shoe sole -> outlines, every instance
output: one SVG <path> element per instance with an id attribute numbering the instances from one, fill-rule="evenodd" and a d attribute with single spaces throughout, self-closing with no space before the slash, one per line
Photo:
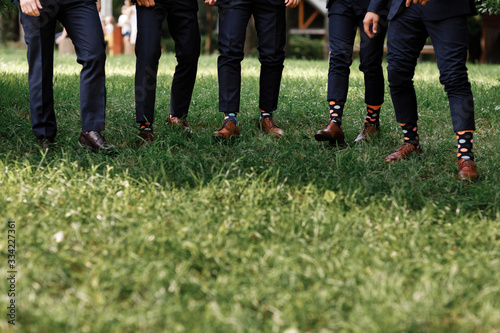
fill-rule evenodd
<path id="1" fill-rule="evenodd" d="M 107 155 L 113 156 L 118 154 L 118 151 L 114 148 L 109 150 L 105 150 L 97 149 L 84 142 L 79 141 L 80 146 L 85 149 L 92 151 L 94 153 L 101 153 Z"/>
<path id="2" fill-rule="evenodd" d="M 322 142 L 327 141 L 332 144 L 344 144 L 345 142 L 345 138 L 343 139 L 337 139 L 326 136 L 319 134 L 315 134 L 314 137 L 316 141 Z"/>
<path id="3" fill-rule="evenodd" d="M 405 156 L 398 159 L 391 159 L 385 158 L 385 161 L 389 163 L 395 163 L 403 160 L 407 160 L 415 156 L 419 156 L 422 154 L 422 150 L 418 151 L 415 151 L 410 154 Z"/>

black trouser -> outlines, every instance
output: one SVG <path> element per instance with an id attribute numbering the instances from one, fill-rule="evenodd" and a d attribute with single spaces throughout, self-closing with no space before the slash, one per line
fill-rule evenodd
<path id="1" fill-rule="evenodd" d="M 137 56 L 136 63 L 135 91 L 136 105 L 136 122 L 154 122 L 154 115 L 157 79 L 158 65 L 161 54 L 161 28 L 163 21 L 167 19 L 169 32 L 175 43 L 175 50 L 177 61 L 170 94 L 170 112 L 172 116 L 183 118 L 187 116 L 197 73 L 198 60 L 200 53 L 200 35 L 197 14 L 197 8 L 182 5 L 180 1 L 173 1 L 166 3 L 157 1 L 154 7 L 137 6 L 137 18 L 138 30 L 135 51 Z"/>

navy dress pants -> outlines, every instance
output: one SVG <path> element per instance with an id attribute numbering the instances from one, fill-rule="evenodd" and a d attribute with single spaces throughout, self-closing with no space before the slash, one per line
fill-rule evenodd
<path id="1" fill-rule="evenodd" d="M 364 73 L 365 91 L 365 103 L 369 105 L 381 105 L 384 101 L 384 80 L 382 64 L 384 41 L 387 29 L 383 24 L 379 24 L 379 33 L 371 40 L 364 31 L 363 24 L 364 13 L 360 15 L 360 9 L 354 8 L 354 4 L 349 4 L 342 2 L 334 2 L 329 11 L 329 46 L 330 50 L 328 80 L 327 100 L 329 101 L 337 99 L 345 101 L 348 93 L 350 68 L 352 61 L 353 47 L 357 29 L 360 26 L 360 64 L 359 69 Z"/>
<path id="2" fill-rule="evenodd" d="M 418 58 L 428 36 L 432 39 L 440 75 L 440 80 L 448 96 L 450 110 L 454 131 L 475 130 L 474 111 L 474 103 L 466 67 L 468 42 L 467 37 L 467 19 L 465 15 L 439 20 L 426 20 L 422 13 L 422 5 L 411 5 L 395 17 L 389 24 L 388 41 L 388 76 L 392 100 L 394 105 L 397 121 L 401 123 L 414 122 L 418 120 L 416 96 L 413 83 L 413 77 Z"/>
<path id="3" fill-rule="evenodd" d="M 285 54 L 286 32 L 286 8 L 283 1 L 283 5 L 274 5 L 265 0 L 243 0 L 239 1 L 219 2 L 219 36 L 218 43 L 220 54 L 218 61 L 219 98 L 219 111 L 226 113 L 239 113 L 240 105 L 241 79 L 241 62 L 244 57 L 244 46 L 247 26 L 250 18 L 253 15 L 257 32 L 258 42 L 259 60 L 261 64 L 260 77 L 259 108 L 269 112 L 275 111 L 277 107 Z"/>
<path id="4" fill-rule="evenodd" d="M 53 67 L 56 20 L 60 21 L 66 29 L 69 36 L 74 44 L 78 63 L 82 65 L 80 76 L 80 107 L 82 131 L 99 131 L 104 130 L 106 97 L 105 84 L 105 45 L 102 27 L 95 2 L 91 1 L 72 1 L 60 2 L 52 0 L 42 1 L 43 8 L 38 17 L 29 16 L 21 13 L 21 20 L 25 33 L 25 40 L 28 47 L 27 55 L 29 66 L 29 82 L 31 121 L 34 134 L 39 139 L 56 137 L 57 127 L 54 109 L 53 84 Z"/>
<path id="5" fill-rule="evenodd" d="M 157 1 L 154 7 L 137 6 L 137 18 L 138 30 L 135 50 L 137 58 L 136 63 L 135 89 L 136 109 L 136 121 L 154 123 L 154 117 L 158 66 L 161 53 L 161 29 L 163 21 L 167 20 L 169 32 L 175 43 L 175 51 L 177 62 L 171 88 L 170 101 L 170 115 L 181 118 L 187 117 L 197 74 L 198 59 L 200 54 L 200 35 L 196 8 L 183 1 L 171 1 L 163 2 Z"/>

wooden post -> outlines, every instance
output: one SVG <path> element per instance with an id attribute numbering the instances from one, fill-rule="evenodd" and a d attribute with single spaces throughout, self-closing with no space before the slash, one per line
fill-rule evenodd
<path id="1" fill-rule="evenodd" d="M 481 42 L 481 63 L 486 63 L 491 62 L 496 63 L 500 62 L 500 57 L 498 55 L 500 48 L 498 44 L 500 41 L 500 15 L 491 15 L 483 14 L 482 16 L 483 22 Z"/>

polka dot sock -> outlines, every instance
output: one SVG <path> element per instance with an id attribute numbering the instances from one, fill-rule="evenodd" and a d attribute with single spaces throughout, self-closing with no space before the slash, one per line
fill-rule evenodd
<path id="1" fill-rule="evenodd" d="M 264 110 L 261 110 L 260 113 L 259 121 L 261 121 L 266 118 L 271 117 L 272 117 L 273 113 L 272 112 L 268 112 Z"/>
<path id="2" fill-rule="evenodd" d="M 236 125 L 237 125 L 237 118 L 236 113 L 225 113 L 225 117 L 224 120 L 227 120 L 228 119 Z"/>
<path id="3" fill-rule="evenodd" d="M 330 121 L 336 123 L 340 128 L 342 121 L 342 117 L 343 113 L 344 105 L 345 102 L 338 99 L 334 99 L 336 100 L 329 101 Z"/>
<path id="4" fill-rule="evenodd" d="M 367 105 L 367 114 L 365 119 L 365 123 L 369 123 L 374 125 L 377 128 L 381 127 L 380 126 L 379 118 L 380 112 L 382 105 L 375 106 L 371 105 Z"/>
<path id="5" fill-rule="evenodd" d="M 140 122 L 139 125 L 140 126 L 139 130 L 142 131 L 152 131 L 153 129 L 153 127 L 151 123 L 149 122 Z"/>
<path id="6" fill-rule="evenodd" d="M 401 126 L 404 134 L 404 142 L 412 144 L 416 147 L 420 147 L 419 142 L 418 129 L 417 122 L 410 122 L 406 123 L 400 123 Z"/>
<path id="7" fill-rule="evenodd" d="M 473 149 L 473 131 L 459 131 L 455 133 L 458 135 L 457 136 L 458 146 L 458 155 L 457 153 L 458 160 L 463 159 L 467 159 L 474 160 Z"/>

